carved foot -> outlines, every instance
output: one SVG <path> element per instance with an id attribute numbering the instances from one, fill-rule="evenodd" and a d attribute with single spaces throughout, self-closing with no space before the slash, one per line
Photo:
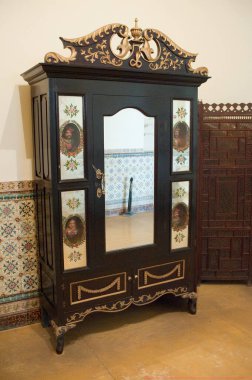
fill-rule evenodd
<path id="1" fill-rule="evenodd" d="M 56 353 L 58 354 L 62 354 L 64 347 L 64 335 L 59 335 L 58 337 L 57 335 L 56 342 Z"/>
<path id="2" fill-rule="evenodd" d="M 41 309 L 41 323 L 43 328 L 46 328 L 50 326 L 50 320 L 48 315 L 46 311 L 42 306 Z"/>
<path id="3" fill-rule="evenodd" d="M 52 327 L 53 327 L 56 337 L 56 353 L 58 354 L 62 354 L 64 347 L 64 336 L 66 332 L 75 327 L 76 327 L 76 324 L 71 324 L 62 326 L 58 326 L 52 319 L 50 322 Z"/>
<path id="4" fill-rule="evenodd" d="M 188 312 L 191 314 L 195 315 L 197 311 L 197 299 L 194 298 L 192 299 L 189 298 L 188 301 Z"/>

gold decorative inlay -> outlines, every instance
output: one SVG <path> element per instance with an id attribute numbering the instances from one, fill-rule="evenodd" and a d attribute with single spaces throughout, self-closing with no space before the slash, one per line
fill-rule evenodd
<path id="1" fill-rule="evenodd" d="M 187 67 L 188 71 L 193 73 L 194 74 L 199 74 L 203 76 L 207 76 L 208 74 L 208 69 L 205 67 L 200 67 L 196 69 L 193 69 L 191 66 L 191 65 L 194 61 L 194 59 L 190 59 L 188 63 L 187 62 Z"/>
<path id="2" fill-rule="evenodd" d="M 166 279 L 170 277 L 170 276 L 176 272 L 177 272 L 177 276 L 180 277 L 181 273 L 181 264 L 177 264 L 170 272 L 163 274 L 165 275 L 155 275 L 147 271 L 144 271 L 144 284 L 146 285 L 148 282 L 148 278 L 157 279 L 157 280 Z"/>
<path id="3" fill-rule="evenodd" d="M 107 40 L 103 39 L 101 43 L 97 43 L 93 48 L 89 47 L 87 50 L 83 49 L 81 50 L 81 54 L 85 59 L 88 62 L 94 63 L 98 60 L 103 64 L 110 64 L 114 66 L 121 66 L 123 63 L 123 61 L 114 57 L 113 59 L 108 49 L 108 45 Z"/>
<path id="4" fill-rule="evenodd" d="M 59 326 L 54 322 L 56 321 L 51 320 L 50 323 L 54 330 L 56 337 L 58 337 L 65 334 L 66 332 L 75 327 L 76 327 L 76 324 L 68 324 L 63 326 Z"/>
<path id="5" fill-rule="evenodd" d="M 120 277 L 118 277 L 110 284 L 109 285 L 99 289 L 91 289 L 84 287 L 80 285 L 79 284 L 77 292 L 78 294 L 78 300 L 82 299 L 81 298 L 81 292 L 85 292 L 91 294 L 103 293 L 114 287 L 116 284 L 116 288 L 118 292 L 120 290 L 120 286 L 121 282 L 120 281 Z"/>
<path id="6" fill-rule="evenodd" d="M 180 280 L 184 278 L 185 274 L 185 259 L 180 261 L 171 262 L 167 263 L 153 266 L 152 267 L 142 268 L 138 270 L 138 289 L 142 289 L 167 283 Z M 153 271 L 151 270 L 156 271 L 157 268 L 163 267 L 167 267 L 167 266 L 171 267 L 174 263 L 174 266 L 170 271 L 160 275 L 151 272 Z M 158 280 L 155 282 L 148 283 L 148 279 Z M 171 275 L 176 274 L 176 276 L 171 277 L 173 276 Z M 143 276 L 141 276 L 141 273 L 143 273 Z M 143 278 L 143 280 L 140 279 Z"/>
<path id="7" fill-rule="evenodd" d="M 77 323 L 81 322 L 89 315 L 96 312 L 108 312 L 113 313 L 123 311 L 130 307 L 132 305 L 139 306 L 143 306 L 151 303 L 166 294 L 172 294 L 177 297 L 179 296 L 185 299 L 197 299 L 197 292 L 188 292 L 188 289 L 185 287 L 178 287 L 173 289 L 168 289 L 159 291 L 154 294 L 142 295 L 137 298 L 132 297 L 127 300 L 118 301 L 110 305 L 102 305 L 89 308 L 82 312 L 77 312 L 67 318 L 66 324 L 62 326 L 58 326 L 52 319 L 50 322 L 52 327 L 53 327 L 56 337 L 63 335 L 68 331 L 76 327 Z"/>
<path id="8" fill-rule="evenodd" d="M 188 293 L 184 294 L 183 293 L 182 298 L 187 299 L 197 299 L 197 293 L 195 292 L 192 292 Z"/>
<path id="9" fill-rule="evenodd" d="M 45 62 L 52 63 L 74 63 L 81 65 L 86 63 L 91 64 L 107 65 L 117 67 L 127 67 L 126 61 L 131 68 L 156 71 L 158 70 L 163 71 L 182 71 L 204 76 L 208 74 L 207 68 L 203 67 L 194 69 L 190 66 L 196 59 L 197 54 L 191 53 L 183 49 L 179 46 L 167 36 L 158 30 L 154 29 L 148 29 L 142 30 L 138 25 L 138 20 L 135 18 L 135 26 L 129 30 L 127 26 L 115 23 L 107 25 L 85 36 L 72 39 L 61 38 L 64 47 L 70 49 L 71 53 L 70 57 L 65 57 L 59 54 L 52 52 L 45 55 Z M 117 46 L 113 46 L 114 37 L 120 38 Z"/>
<path id="10" fill-rule="evenodd" d="M 150 64 L 150 68 L 153 70 L 161 70 L 159 69 L 166 70 L 170 68 L 171 68 L 174 70 L 181 69 L 182 65 L 183 65 L 184 61 L 178 58 L 172 59 L 172 53 L 167 50 L 164 47 L 163 50 L 162 59 L 157 63 L 152 63 Z"/>
<path id="11" fill-rule="evenodd" d="M 85 280 L 77 282 L 70 283 L 70 305 L 86 302 L 97 299 L 120 294 L 125 293 L 127 289 L 126 284 L 126 272 L 119 273 L 90 279 L 91 280 Z M 91 282 L 108 278 L 116 277 L 112 282 L 105 286 L 101 288 L 95 289 L 90 289 L 90 287 L 86 285 L 88 282 L 89 286 Z M 94 295 L 93 297 L 89 298 L 81 298 L 82 292 L 89 294 Z M 73 287 L 77 287 L 77 298 L 73 292 Z M 117 288 L 111 293 L 104 293 L 107 291 L 114 288 L 115 287 Z"/>
<path id="12" fill-rule="evenodd" d="M 65 327 L 71 328 L 71 326 L 75 327 L 77 323 L 83 321 L 89 314 L 97 312 L 119 312 L 127 309 L 132 305 L 140 306 L 148 304 L 153 302 L 165 294 L 172 294 L 175 296 L 179 296 L 185 298 L 190 298 L 190 294 L 197 294 L 188 292 L 187 287 L 178 287 L 173 289 L 168 289 L 159 291 L 154 294 L 142 295 L 137 298 L 132 297 L 127 300 L 118 301 L 110 305 L 104 305 L 92 307 L 87 309 L 83 312 L 77 312 L 67 318 L 67 322 Z"/>
<path id="13" fill-rule="evenodd" d="M 70 49 L 71 53 L 70 57 L 65 57 L 61 55 L 54 52 L 50 52 L 45 55 L 45 62 L 50 63 L 60 63 L 58 62 L 64 63 L 68 63 L 72 62 L 76 60 L 77 53 L 76 49 L 72 46 L 67 46 L 64 48 L 66 48 Z"/>

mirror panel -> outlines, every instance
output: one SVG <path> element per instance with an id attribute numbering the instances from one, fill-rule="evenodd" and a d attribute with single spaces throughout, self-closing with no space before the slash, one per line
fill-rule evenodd
<path id="1" fill-rule="evenodd" d="M 155 154 L 154 149 L 154 127 L 155 121 L 154 117 L 148 117 L 138 110 L 131 108 L 126 108 L 114 115 L 104 117 L 104 145 L 105 195 L 105 219 L 106 241 L 106 252 L 146 245 L 154 243 L 154 158 Z"/>

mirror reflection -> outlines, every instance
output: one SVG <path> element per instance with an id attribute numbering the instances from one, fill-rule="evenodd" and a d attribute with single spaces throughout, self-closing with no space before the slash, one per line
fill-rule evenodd
<path id="1" fill-rule="evenodd" d="M 104 160 L 106 184 L 105 195 L 105 208 L 106 252 L 122 249 L 130 248 L 154 243 L 154 128 L 154 118 L 146 116 L 138 110 L 132 108 L 123 109 L 113 116 L 108 116 L 104 117 Z"/>

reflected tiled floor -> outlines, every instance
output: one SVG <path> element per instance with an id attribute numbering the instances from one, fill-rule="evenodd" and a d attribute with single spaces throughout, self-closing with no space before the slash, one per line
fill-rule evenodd
<path id="1" fill-rule="evenodd" d="M 1 332 L 0 337 L 0 380 L 55 380 L 90 379 L 105 380 L 161 380 L 216 379 L 247 380 L 252 379 L 252 289 L 242 284 L 226 285 L 204 284 L 199 287 L 198 313 L 194 316 L 187 313 L 184 300 L 172 297 L 162 298 L 154 303 L 144 307 L 133 307 L 121 313 L 109 314 L 92 314 L 81 325 L 66 334 L 64 354 L 57 356 L 54 351 L 54 337 L 51 329 L 44 329 L 38 324 Z"/>

